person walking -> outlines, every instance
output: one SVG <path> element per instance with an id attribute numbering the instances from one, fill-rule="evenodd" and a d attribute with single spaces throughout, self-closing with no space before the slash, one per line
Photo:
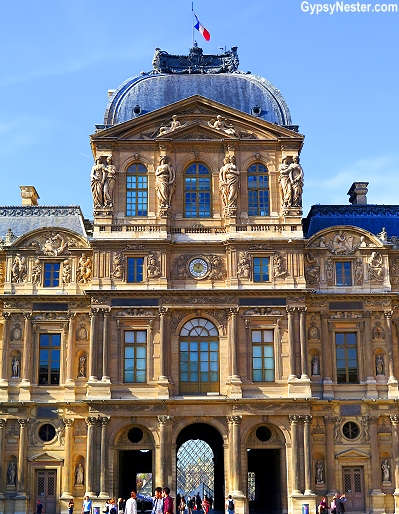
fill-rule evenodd
<path id="1" fill-rule="evenodd" d="M 137 496 L 135 491 L 131 491 L 131 497 L 126 501 L 125 510 L 125 514 L 137 514 L 137 503 L 136 496 Z"/>
<path id="2" fill-rule="evenodd" d="M 156 487 L 154 491 L 154 495 L 153 497 L 147 496 L 145 496 L 139 493 L 137 496 L 138 499 L 145 501 L 151 502 L 153 506 L 151 513 L 152 514 L 163 514 L 164 510 L 162 492 L 162 488 L 160 487 Z"/>
<path id="3" fill-rule="evenodd" d="M 91 512 L 92 506 L 92 502 L 88 494 L 84 498 L 82 505 L 82 513 L 85 514 L 90 514 Z"/>
<path id="4" fill-rule="evenodd" d="M 226 506 L 226 510 L 228 514 L 234 514 L 235 507 L 235 503 L 230 494 L 227 499 L 225 504 Z"/>
<path id="5" fill-rule="evenodd" d="M 173 505 L 173 500 L 171 496 L 170 495 L 170 488 L 165 486 L 162 490 L 163 504 L 163 510 L 164 514 L 174 514 Z"/>

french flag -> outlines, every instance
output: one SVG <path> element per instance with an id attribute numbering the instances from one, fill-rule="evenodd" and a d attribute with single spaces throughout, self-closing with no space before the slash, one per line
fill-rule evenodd
<path id="1" fill-rule="evenodd" d="M 194 13 L 195 19 L 196 17 L 197 22 L 194 26 L 202 35 L 206 41 L 210 41 L 211 36 L 207 29 L 201 24 L 197 16 Z"/>

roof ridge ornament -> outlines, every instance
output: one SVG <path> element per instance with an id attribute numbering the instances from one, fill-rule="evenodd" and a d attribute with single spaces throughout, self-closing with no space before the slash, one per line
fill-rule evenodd
<path id="1" fill-rule="evenodd" d="M 201 47 L 195 42 L 188 55 L 184 56 L 180 55 L 173 55 L 158 48 L 155 49 L 155 53 L 152 61 L 153 69 L 153 73 L 184 74 L 188 74 L 192 73 L 199 74 L 222 73 L 231 73 L 238 72 L 239 59 L 237 52 L 237 47 L 235 46 L 221 54 L 211 55 L 204 55 Z"/>

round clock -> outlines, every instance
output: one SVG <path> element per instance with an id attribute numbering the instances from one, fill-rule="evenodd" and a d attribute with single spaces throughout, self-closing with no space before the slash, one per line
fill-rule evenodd
<path id="1" fill-rule="evenodd" d="M 209 265 L 205 259 L 201 258 L 193 258 L 189 263 L 188 268 L 191 275 L 195 278 L 204 278 L 207 274 L 209 270 Z"/>

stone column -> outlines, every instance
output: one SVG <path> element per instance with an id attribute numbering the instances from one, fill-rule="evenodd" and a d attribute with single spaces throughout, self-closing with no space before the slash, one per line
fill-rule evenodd
<path id="1" fill-rule="evenodd" d="M 75 313 L 69 313 L 68 339 L 67 362 L 67 372 L 66 383 L 74 383 L 73 369 L 74 357 L 74 341 L 75 333 L 74 335 L 75 327 Z"/>
<path id="2" fill-rule="evenodd" d="M 89 353 L 89 381 L 99 381 L 96 372 L 96 358 L 97 354 L 96 347 L 96 337 L 97 321 L 98 317 L 99 309 L 93 307 L 90 312 L 90 330 Z"/>
<path id="3" fill-rule="evenodd" d="M 289 360 L 289 380 L 297 378 L 295 368 L 295 336 L 294 319 L 295 307 L 288 307 L 286 308 L 288 319 L 288 326 Z"/>
<path id="4" fill-rule="evenodd" d="M 157 479 L 158 484 L 159 483 L 165 484 L 169 483 L 169 464 L 170 460 L 169 450 L 171 446 L 168 435 L 168 428 L 172 421 L 172 417 L 168 416 L 158 416 L 158 421 L 160 437 L 159 457 L 160 469 L 160 475 L 159 480 Z"/>
<path id="5" fill-rule="evenodd" d="M 369 424 L 370 445 L 371 453 L 371 475 L 372 495 L 377 493 L 382 494 L 381 487 L 380 488 L 381 480 L 381 471 L 379 454 L 378 439 L 377 424 L 378 420 L 378 416 L 375 416 L 366 418 L 363 421 Z"/>
<path id="6" fill-rule="evenodd" d="M 106 491 L 107 488 L 106 481 L 108 474 L 108 449 L 107 430 L 107 426 L 111 418 L 105 417 L 100 417 L 101 426 L 101 430 L 100 469 L 100 491 L 99 498 L 109 498 L 109 494 Z"/>
<path id="7" fill-rule="evenodd" d="M 328 312 L 322 312 L 320 316 L 321 318 L 321 338 L 322 346 L 321 367 L 321 371 L 323 378 L 323 399 L 330 399 L 334 398 L 334 395 L 332 379 L 332 364 L 333 360 L 332 355 L 332 351 L 334 351 L 334 346 L 331 342 L 331 333 L 330 331 L 331 327 L 328 322 L 329 314 Z"/>
<path id="8" fill-rule="evenodd" d="M 167 360 L 167 354 L 166 354 L 168 346 L 167 343 L 167 329 L 166 316 L 169 309 L 161 307 L 159 308 L 160 324 L 160 375 L 158 380 L 162 382 L 168 381 L 167 374 L 166 366 Z"/>
<path id="9" fill-rule="evenodd" d="M 95 453 L 94 455 L 95 450 L 94 446 L 95 440 L 95 426 L 98 418 L 92 417 L 88 417 L 85 419 L 87 426 L 87 438 L 86 461 L 86 488 L 87 494 L 91 497 L 96 496 L 94 489 L 94 476 L 96 471 L 94 461 Z"/>
<path id="10" fill-rule="evenodd" d="M 4 382 L 3 387 L 8 384 L 8 380 L 11 374 L 11 360 L 9 357 L 9 330 L 11 315 L 9 312 L 3 312 L 2 315 L 4 319 L 3 330 L 3 340 L 2 355 L 1 372 L 0 383 Z"/>
<path id="11" fill-rule="evenodd" d="M 110 382 L 110 379 L 108 369 L 109 342 L 109 328 L 110 314 L 110 310 L 104 308 L 103 313 L 104 317 L 103 328 L 103 341 L 102 376 L 102 381 Z"/>
<path id="12" fill-rule="evenodd" d="M 61 478 L 62 478 L 62 492 L 61 499 L 69 499 L 73 496 L 71 493 L 72 489 L 71 478 L 72 461 L 73 449 L 73 427 L 74 419 L 65 419 L 63 420 L 65 427 L 65 454 L 63 470 Z"/>
<path id="13" fill-rule="evenodd" d="M 367 382 L 371 381 L 375 381 L 375 372 L 373 358 L 373 354 L 371 350 L 372 348 L 372 341 L 371 336 L 372 332 L 371 325 L 371 317 L 372 313 L 368 311 L 364 312 L 365 324 L 364 336 L 365 356 L 365 371 L 367 379 Z"/>
<path id="14" fill-rule="evenodd" d="M 241 452 L 240 429 L 240 425 L 243 417 L 239 415 L 227 416 L 227 420 L 229 425 L 229 443 L 230 463 L 231 485 L 231 493 L 235 495 L 242 495 L 240 482 L 241 470 Z"/>
<path id="15" fill-rule="evenodd" d="M 0 419 L 0 499 L 4 499 L 4 492 L 6 484 L 4 483 L 7 473 L 6 467 L 4 465 L 4 446 L 6 427 L 6 419 Z"/>
<path id="16" fill-rule="evenodd" d="M 308 379 L 307 364 L 306 338 L 306 315 L 307 307 L 299 307 L 300 319 L 300 344 L 301 366 L 301 379 Z"/>
<path id="17" fill-rule="evenodd" d="M 305 495 L 313 494 L 312 485 L 312 462 L 311 441 L 311 437 L 310 426 L 312 419 L 312 415 L 303 415 L 304 429 L 304 461 L 305 483 Z"/>
<path id="18" fill-rule="evenodd" d="M 31 376 L 31 349 L 32 345 L 31 326 L 31 321 L 32 313 L 24 313 L 25 322 L 24 325 L 24 342 L 23 347 L 22 378 L 22 382 L 26 385 L 30 384 Z"/>
<path id="19" fill-rule="evenodd" d="M 231 378 L 235 380 L 240 380 L 238 369 L 238 349 L 237 326 L 237 322 L 238 308 L 230 308 L 229 311 L 229 321 L 228 342 L 230 353 L 230 364 Z"/>
<path id="20" fill-rule="evenodd" d="M 17 478 L 17 498 L 27 498 L 27 486 L 26 482 L 27 470 L 27 460 L 28 438 L 28 431 L 29 419 L 17 419 L 20 426 L 19 446 L 18 453 Z"/>
<path id="21" fill-rule="evenodd" d="M 295 495 L 301 494 L 301 491 L 299 489 L 299 458 L 298 460 L 299 452 L 298 427 L 300 416 L 296 415 L 289 415 L 289 418 L 291 426 L 291 437 L 292 441 L 291 448 L 291 458 L 292 480 L 292 494 Z"/>
<path id="22" fill-rule="evenodd" d="M 391 310 L 384 311 L 384 315 L 386 322 L 386 336 L 388 356 L 388 371 L 389 381 L 396 381 L 394 374 L 393 348 L 392 329 L 392 317 L 393 313 Z"/>
<path id="23" fill-rule="evenodd" d="M 336 493 L 335 470 L 335 461 L 334 457 L 335 453 L 334 442 L 334 426 L 338 419 L 337 417 L 324 416 L 326 431 L 326 452 L 327 460 L 326 458 L 327 491 L 327 495 L 332 497 Z"/>
<path id="24" fill-rule="evenodd" d="M 395 503 L 396 507 L 395 512 L 398 512 L 399 500 L 399 415 L 395 414 L 390 416 L 390 418 L 392 425 L 392 476 L 392 480 L 394 487 Z"/>

